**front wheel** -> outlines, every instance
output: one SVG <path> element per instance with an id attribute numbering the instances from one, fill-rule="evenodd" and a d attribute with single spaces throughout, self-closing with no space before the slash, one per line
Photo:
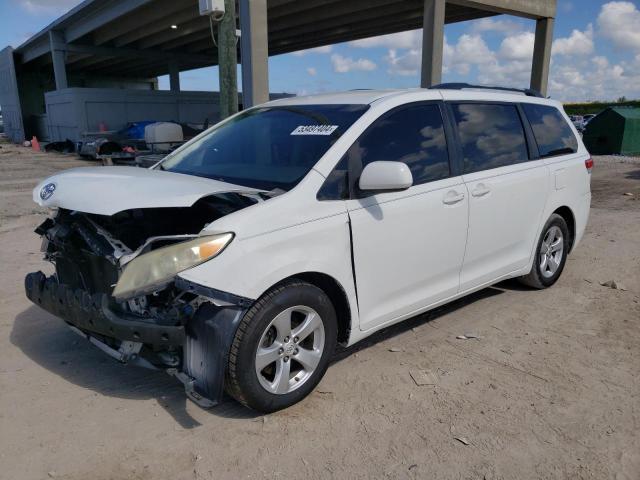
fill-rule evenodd
<path id="1" fill-rule="evenodd" d="M 520 278 L 521 282 L 534 288 L 541 289 L 546 288 L 554 284 L 560 276 L 563 270 L 566 260 L 570 244 L 569 230 L 563 217 L 556 214 L 552 214 L 543 229 L 536 248 L 536 252 L 533 265 L 529 274 Z"/>
<path id="2" fill-rule="evenodd" d="M 262 296 L 245 315 L 238 328 L 229 355 L 226 384 L 228 393 L 244 405 L 262 412 L 270 412 L 291 406 L 306 397 L 317 385 L 325 373 L 336 345 L 337 333 L 337 322 L 335 310 L 329 298 L 321 289 L 305 282 L 292 280 L 274 288 Z"/>

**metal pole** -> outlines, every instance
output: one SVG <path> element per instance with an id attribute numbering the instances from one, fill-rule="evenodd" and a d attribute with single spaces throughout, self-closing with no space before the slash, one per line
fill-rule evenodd
<path id="1" fill-rule="evenodd" d="M 552 41 L 553 37 L 554 22 L 554 18 L 543 18 L 537 20 L 536 25 L 534 49 L 532 66 L 531 79 L 530 85 L 532 89 L 538 90 L 542 95 L 547 96 L 548 81 L 550 65 Z"/>
<path id="2" fill-rule="evenodd" d="M 240 0 L 239 4 L 240 10 L 242 71 L 242 91 L 243 107 L 246 108 L 269 101 L 268 72 L 268 37 L 267 14 L 267 0 Z"/>
<path id="3" fill-rule="evenodd" d="M 426 88 L 441 83 L 444 36 L 445 10 L 445 0 L 424 0 L 422 56 L 421 79 L 421 87 Z"/>
<path id="4" fill-rule="evenodd" d="M 218 48 L 219 70 L 220 96 L 220 118 L 221 120 L 237 112 L 238 108 L 237 65 L 236 22 L 235 0 L 225 0 L 225 12 L 224 16 L 218 25 Z"/>

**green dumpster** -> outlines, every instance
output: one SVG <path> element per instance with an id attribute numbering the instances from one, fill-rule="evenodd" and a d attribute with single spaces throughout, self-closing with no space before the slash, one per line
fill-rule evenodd
<path id="1" fill-rule="evenodd" d="M 609 107 L 601 112 L 588 123 L 583 136 L 584 143 L 590 153 L 598 155 L 614 154 L 629 155 L 640 155 L 640 108 L 628 107 Z"/>

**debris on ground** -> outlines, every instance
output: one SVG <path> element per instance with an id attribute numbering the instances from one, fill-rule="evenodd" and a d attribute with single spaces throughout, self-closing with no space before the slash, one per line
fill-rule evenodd
<path id="1" fill-rule="evenodd" d="M 387 350 L 390 352 L 402 352 L 402 349 L 396 347 L 392 347 Z"/>
<path id="2" fill-rule="evenodd" d="M 436 373 L 426 370 L 413 370 L 409 372 L 409 373 L 412 378 L 416 384 L 416 385 L 420 386 L 431 385 L 437 385 L 438 381 L 438 377 Z"/>
<path id="3" fill-rule="evenodd" d="M 620 283 L 614 280 L 610 280 L 605 282 L 600 282 L 600 285 L 606 287 L 613 289 L 624 291 L 628 290 Z"/>
<path id="4" fill-rule="evenodd" d="M 626 192 L 622 195 L 627 196 L 634 196 L 634 194 L 630 192 Z"/>
<path id="5" fill-rule="evenodd" d="M 456 339 L 464 340 L 471 339 L 479 339 L 481 338 L 479 335 L 471 333 L 464 333 L 466 334 L 456 336 Z"/>
<path id="6" fill-rule="evenodd" d="M 456 441 L 457 440 L 461 443 L 465 445 L 469 445 L 470 443 L 466 437 L 454 437 Z"/>

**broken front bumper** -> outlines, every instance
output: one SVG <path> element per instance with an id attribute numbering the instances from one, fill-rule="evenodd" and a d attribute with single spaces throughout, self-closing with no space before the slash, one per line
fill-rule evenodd
<path id="1" fill-rule="evenodd" d="M 184 325 L 166 325 L 155 323 L 150 319 L 143 321 L 131 315 L 116 313 L 109 308 L 109 297 L 105 294 L 93 294 L 58 283 L 54 277 L 47 277 L 41 272 L 27 274 L 25 281 L 26 295 L 32 302 L 71 325 L 72 329 L 109 355 L 121 362 L 154 368 L 152 364 L 139 355 L 143 343 L 161 351 L 164 346 L 182 352 L 182 360 L 166 370 L 184 384 L 186 395 L 203 408 L 212 407 L 220 402 L 223 396 L 225 372 L 230 348 L 238 326 L 252 301 L 185 281 L 176 281 L 182 290 L 204 295 L 212 301 L 202 304 Z M 120 340 L 117 350 L 110 345 L 108 339 Z"/>
<path id="2" fill-rule="evenodd" d="M 185 340 L 185 327 L 181 325 L 164 325 L 141 319 L 131 315 L 115 313 L 109 308 L 109 297 L 105 294 L 90 294 L 83 290 L 71 288 L 63 284 L 58 284 L 54 277 L 47 278 L 42 272 L 35 272 L 27 275 L 25 279 L 25 288 L 27 297 L 34 303 L 49 312 L 81 330 L 124 341 L 131 341 L 158 347 L 182 347 Z"/>

